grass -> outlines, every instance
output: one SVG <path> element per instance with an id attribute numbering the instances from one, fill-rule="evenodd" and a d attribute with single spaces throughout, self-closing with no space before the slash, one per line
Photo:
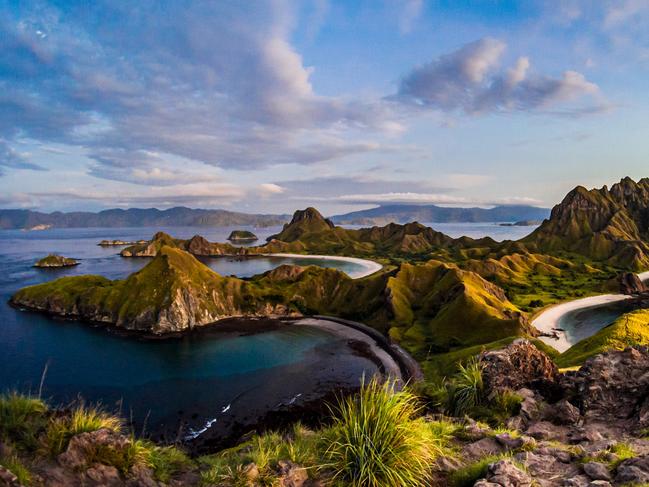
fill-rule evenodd
<path id="1" fill-rule="evenodd" d="M 0 457 L 0 464 L 9 470 L 18 478 L 18 482 L 22 485 L 26 486 L 31 484 L 32 480 L 32 475 L 29 469 L 23 463 L 18 456 L 14 455 L 9 455 L 11 456 Z"/>
<path id="2" fill-rule="evenodd" d="M 489 465 L 497 462 L 501 460 L 511 460 L 511 454 L 501 454 L 499 455 L 493 455 L 484 457 L 472 463 L 460 468 L 451 474 L 449 480 L 449 484 L 454 487 L 472 487 L 476 481 L 487 476 Z M 524 465 L 517 462 L 514 462 L 518 468 L 525 469 Z"/>
<path id="3" fill-rule="evenodd" d="M 440 451 L 434 440 L 433 432 L 422 418 L 416 418 L 420 410 L 417 397 L 407 390 L 396 392 L 394 383 L 388 381 L 383 384 L 374 379 L 363 387 L 358 397 L 352 397 L 342 400 L 334 411 L 335 419 L 327 438 L 329 445 L 325 453 L 326 462 L 325 467 L 333 472 L 334 480 L 344 485 L 370 487 L 401 487 L 425 485 L 430 476 L 430 463 Z"/>
<path id="4" fill-rule="evenodd" d="M 602 329 L 592 336 L 582 340 L 560 355 L 556 361 L 558 366 L 567 367 L 579 365 L 592 356 L 612 349 L 617 350 L 622 350 L 630 346 L 639 345 L 649 345 L 649 310 L 639 310 L 620 316 L 614 323 Z"/>
<path id="5" fill-rule="evenodd" d="M 65 416 L 53 419 L 48 425 L 46 429 L 45 438 L 46 447 L 51 456 L 56 456 L 61 453 L 66 449 L 71 438 L 77 434 L 96 431 L 102 429 L 107 429 L 117 432 L 121 431 L 122 423 L 120 419 L 104 412 L 97 408 L 80 405 L 75 408 L 70 416 Z"/>
<path id="6" fill-rule="evenodd" d="M 15 444 L 19 449 L 30 450 L 37 446 L 37 436 L 39 432 L 45 424 L 44 416 L 48 409 L 47 405 L 40 399 L 29 396 L 22 395 L 15 392 L 11 392 L 0 396 L 0 439 L 7 440 Z"/>

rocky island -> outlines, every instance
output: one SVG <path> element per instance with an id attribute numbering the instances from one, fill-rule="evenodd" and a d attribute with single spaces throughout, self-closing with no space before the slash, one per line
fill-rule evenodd
<path id="1" fill-rule="evenodd" d="M 37 261 L 34 265 L 34 267 L 41 268 L 52 268 L 69 267 L 78 265 L 79 263 L 76 259 L 69 258 L 54 254 L 51 254 Z"/>
<path id="2" fill-rule="evenodd" d="M 97 245 L 104 247 L 117 246 L 123 246 L 142 245 L 147 243 L 149 241 L 143 240 L 132 241 L 128 241 L 117 239 L 113 240 L 104 240 L 100 241 Z"/>
<path id="3" fill-rule="evenodd" d="M 243 230 L 235 230 L 230 233 L 227 239 L 232 242 L 239 242 L 243 243 L 257 241 L 258 237 L 253 233 L 249 231 Z"/>

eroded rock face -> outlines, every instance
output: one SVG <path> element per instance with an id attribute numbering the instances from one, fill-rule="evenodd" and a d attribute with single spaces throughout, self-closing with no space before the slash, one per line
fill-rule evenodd
<path id="1" fill-rule="evenodd" d="M 558 369 L 552 360 L 544 353 L 539 350 L 528 340 L 519 339 L 503 349 L 483 353 L 479 359 L 483 367 L 483 379 L 487 393 L 492 394 L 506 390 L 516 391 L 522 388 L 531 388 L 549 394 L 555 389 L 559 378 Z"/>
<path id="2" fill-rule="evenodd" d="M 649 408 L 646 400 L 649 395 L 649 349 L 645 347 L 635 347 L 620 351 L 610 351 L 587 360 L 579 371 L 566 374 L 562 379 L 562 385 L 570 402 L 579 408 L 586 422 L 604 424 L 630 430 L 638 430 L 649 426 Z"/>

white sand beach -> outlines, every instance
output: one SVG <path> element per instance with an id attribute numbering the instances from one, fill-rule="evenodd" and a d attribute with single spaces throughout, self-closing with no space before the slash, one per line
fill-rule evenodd
<path id="1" fill-rule="evenodd" d="M 273 254 L 263 254 L 272 257 L 281 257 L 307 259 L 315 259 L 335 261 L 341 261 L 353 263 L 363 267 L 363 269 L 359 271 L 350 273 L 350 277 L 357 279 L 365 277 L 375 273 L 382 269 L 382 265 L 376 262 L 369 260 L 357 258 L 340 256 L 296 254 L 284 253 L 277 253 Z"/>

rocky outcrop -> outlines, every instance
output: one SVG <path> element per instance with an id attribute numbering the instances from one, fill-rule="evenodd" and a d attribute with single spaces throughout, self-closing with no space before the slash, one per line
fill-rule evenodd
<path id="1" fill-rule="evenodd" d="M 649 246 L 647 242 L 649 225 L 649 179 L 646 178 L 636 182 L 626 177 L 609 190 L 606 186 L 600 189 L 588 190 L 580 186 L 571 191 L 560 204 L 553 208 L 550 219 L 545 221 L 537 230 L 523 241 L 543 251 L 565 250 L 579 253 L 595 260 L 605 260 L 612 264 L 635 270 L 649 267 Z"/>
<path id="2" fill-rule="evenodd" d="M 628 431 L 638 431 L 649 426 L 649 349 L 645 347 L 635 347 L 620 351 L 611 351 L 596 356 L 586 361 L 578 371 L 565 374 L 561 381 L 567 399 L 579 409 L 585 422 L 605 425 Z"/>
<path id="3" fill-rule="evenodd" d="M 79 263 L 76 259 L 69 258 L 54 254 L 51 254 L 41 259 L 34 264 L 34 267 L 41 268 L 54 268 L 69 267 L 79 265 Z"/>
<path id="4" fill-rule="evenodd" d="M 649 291 L 649 287 L 644 283 L 642 281 L 636 273 L 627 272 L 620 275 L 617 280 L 619 292 L 626 295 L 632 295 L 648 293 Z"/>
<path id="5" fill-rule="evenodd" d="M 504 349 L 485 352 L 479 358 L 483 368 L 483 380 L 487 393 L 491 395 L 505 390 L 516 391 L 523 388 L 538 390 L 547 393 L 556 388 L 560 375 L 557 367 L 551 359 L 544 353 L 536 348 L 530 341 L 523 339 L 518 339 Z"/>
<path id="6" fill-rule="evenodd" d="M 242 255 L 253 253 L 249 248 L 235 247 L 226 243 L 222 243 L 210 242 L 200 235 L 196 235 L 187 240 L 180 239 L 176 239 L 163 232 L 157 232 L 150 241 L 130 246 L 122 250 L 120 254 L 123 257 L 155 257 L 164 246 L 171 247 L 183 250 L 198 256 L 207 256 Z"/>

